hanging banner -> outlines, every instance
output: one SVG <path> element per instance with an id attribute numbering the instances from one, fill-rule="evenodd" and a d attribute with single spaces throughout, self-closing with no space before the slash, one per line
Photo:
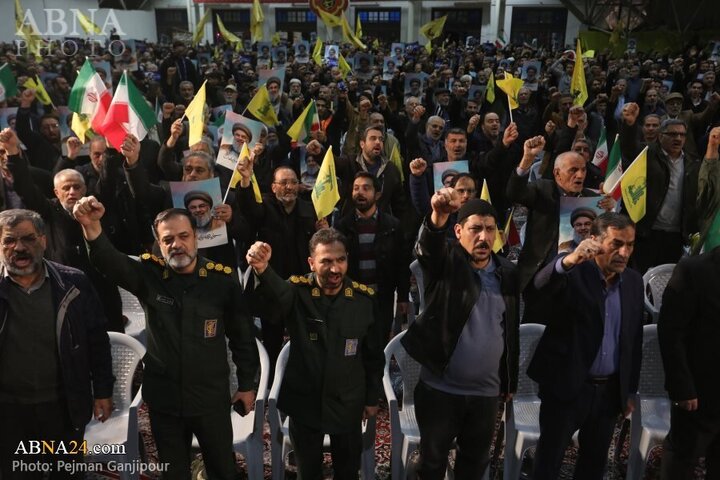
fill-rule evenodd
<path id="1" fill-rule="evenodd" d="M 322 10 L 333 15 L 340 16 L 348 7 L 348 0 L 309 0 L 309 7 L 315 14 L 319 15 L 319 10 Z"/>

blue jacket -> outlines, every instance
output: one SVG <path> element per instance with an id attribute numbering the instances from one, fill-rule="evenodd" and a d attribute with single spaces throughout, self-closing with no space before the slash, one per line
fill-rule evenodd
<path id="1" fill-rule="evenodd" d="M 93 399 L 112 398 L 114 379 L 112 372 L 112 360 L 109 339 L 106 330 L 106 321 L 100 301 L 87 276 L 79 270 L 49 261 L 45 260 L 52 292 L 53 302 L 56 313 L 56 327 L 59 357 L 64 393 L 73 427 L 82 430 L 92 417 L 93 411 Z M 7 291 L 9 279 L 2 277 L 0 281 L 0 355 L 2 354 L 7 333 L 8 309 Z"/>

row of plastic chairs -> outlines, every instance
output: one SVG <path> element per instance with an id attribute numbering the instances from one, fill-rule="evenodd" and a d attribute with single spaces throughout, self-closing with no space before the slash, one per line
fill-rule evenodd
<path id="1" fill-rule="evenodd" d="M 630 449 L 626 479 L 635 480 L 643 478 L 648 456 L 652 449 L 661 444 L 669 429 L 670 415 L 670 404 L 664 389 L 664 373 L 659 348 L 656 325 L 645 325 L 643 335 L 643 347 L 642 364 L 636 407 L 631 417 Z M 420 436 L 415 416 L 413 392 L 418 380 L 420 367 L 405 351 L 400 342 L 404 332 L 390 342 L 385 351 L 386 360 L 384 386 L 389 405 L 392 438 L 391 465 L 393 479 L 405 479 L 411 455 L 419 446 Z M 529 449 L 536 444 L 540 436 L 539 421 L 540 400 L 538 396 L 538 385 L 525 374 L 545 327 L 538 324 L 522 324 L 520 328 L 520 349 L 518 390 L 512 401 L 507 404 L 505 414 L 505 451 L 503 479 L 514 480 L 519 478 L 523 458 Z M 393 357 L 402 375 L 403 397 L 400 403 L 396 397 L 390 377 L 390 363 Z"/>

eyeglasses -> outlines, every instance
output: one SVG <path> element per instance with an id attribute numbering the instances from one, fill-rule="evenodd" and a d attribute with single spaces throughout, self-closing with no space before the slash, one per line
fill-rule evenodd
<path id="1" fill-rule="evenodd" d="M 297 180 L 284 180 L 286 181 L 274 182 L 272 183 L 279 185 L 283 187 L 291 186 L 295 186 L 299 184 L 299 181 Z"/>
<path id="2" fill-rule="evenodd" d="M 3 238 L 1 242 L 3 247 L 9 248 L 13 248 L 20 242 L 27 246 L 31 246 L 35 244 L 40 236 L 34 234 L 30 234 L 18 238 L 12 237 L 7 237 Z"/>

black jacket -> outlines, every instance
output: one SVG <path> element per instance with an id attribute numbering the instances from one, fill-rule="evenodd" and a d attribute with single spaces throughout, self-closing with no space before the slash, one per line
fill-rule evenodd
<path id="1" fill-rule="evenodd" d="M 375 235 L 374 246 L 378 284 L 378 295 L 382 297 L 388 295 L 392 297 L 396 289 L 398 300 L 408 299 L 410 274 L 409 266 L 410 249 L 398 219 L 390 215 L 378 211 L 377 222 L 377 231 Z M 357 254 L 359 250 L 359 240 L 356 225 L 356 212 L 352 212 L 337 223 L 334 227 L 346 236 L 349 244 L 348 275 L 352 278 L 359 278 L 359 258 Z"/>
<path id="2" fill-rule="evenodd" d="M 604 332 L 605 307 L 602 278 L 595 262 L 583 262 L 562 275 L 555 271 L 555 261 L 551 261 L 538 275 L 535 282 L 541 284 L 540 293 L 549 297 L 555 306 L 554 314 L 548 317 L 547 325 L 528 368 L 528 375 L 540 385 L 540 395 L 551 395 L 560 401 L 568 401 L 575 398 L 586 381 L 601 344 Z M 624 407 L 629 397 L 637 392 L 642 354 L 643 304 L 643 280 L 638 272 L 628 268 L 623 272 L 620 286 L 621 306 L 621 323 L 619 343 L 619 374 L 620 395 L 618 408 Z"/>
<path id="3" fill-rule="evenodd" d="M 648 146 L 647 159 L 647 187 L 646 214 L 637 224 L 637 236 L 642 237 L 649 235 L 660 211 L 669 186 L 671 176 L 667 158 L 658 142 L 653 142 Z M 699 159 L 691 154 L 685 149 L 682 193 L 681 226 L 681 233 L 686 241 L 691 234 L 699 231 L 697 206 L 698 188 L 698 179 L 701 163 Z M 637 140 L 637 123 L 630 127 L 621 121 L 620 130 L 620 141 L 623 159 L 623 169 L 626 170 L 642 149 Z"/>
<path id="4" fill-rule="evenodd" d="M 720 350 L 717 345 L 720 340 L 719 319 L 720 313 L 720 268 L 720 247 L 699 256 L 693 256 L 682 260 L 676 265 L 671 278 L 664 292 L 658 325 L 658 335 L 665 373 L 665 387 L 672 401 L 679 401 L 699 398 L 700 410 L 720 411 L 720 384 L 717 380 L 717 366 L 720 362 Z"/>
<path id="5" fill-rule="evenodd" d="M 114 380 L 112 372 L 112 361 L 109 340 L 106 330 L 106 321 L 101 304 L 89 278 L 79 270 L 49 261 L 44 261 L 48 271 L 54 307 L 57 315 L 56 322 L 56 331 L 63 390 L 72 424 L 75 429 L 83 429 L 92 417 L 93 411 L 93 399 L 103 399 L 112 397 Z M 7 331 L 5 327 L 9 307 L 6 290 L 9 280 L 0 275 L 0 355 L 2 355 Z"/>
<path id="6" fill-rule="evenodd" d="M 309 240 L 315 232 L 316 213 L 310 202 L 298 198 L 294 209 L 288 214 L 273 194 L 262 194 L 263 203 L 255 202 L 252 187 L 242 188 L 238 184 L 235 200 L 235 209 L 244 214 L 250 225 L 257 233 L 257 239 L 270 244 L 273 250 L 273 254 L 270 263 L 274 270 L 283 278 L 287 278 L 291 275 L 310 272 L 307 260 L 309 256 Z"/>
<path id="7" fill-rule="evenodd" d="M 554 180 L 540 179 L 528 184 L 528 176 L 519 176 L 516 171 L 512 171 L 507 187 L 507 198 L 514 203 L 519 203 L 529 208 L 525 241 L 518 262 L 520 292 L 524 291 L 537 271 L 551 258 L 555 256 L 557 252 L 559 229 L 560 192 Z M 584 188 L 580 195 L 584 197 L 598 197 L 597 193 Z"/>
<path id="8" fill-rule="evenodd" d="M 441 375 L 447 366 L 470 314 L 480 294 L 476 275 L 471 266 L 469 254 L 458 244 L 448 244 L 445 228 L 437 230 L 430 227 L 426 221 L 420 232 L 415 251 L 423 271 L 427 304 L 425 311 L 411 324 L 401 341 L 404 347 L 413 358 L 436 375 Z M 493 259 L 497 264 L 496 274 L 500 279 L 501 291 L 505 305 L 504 322 L 505 348 L 500 364 L 501 393 L 514 392 L 517 388 L 519 344 L 519 315 L 516 267 L 509 261 L 493 254 Z"/>

